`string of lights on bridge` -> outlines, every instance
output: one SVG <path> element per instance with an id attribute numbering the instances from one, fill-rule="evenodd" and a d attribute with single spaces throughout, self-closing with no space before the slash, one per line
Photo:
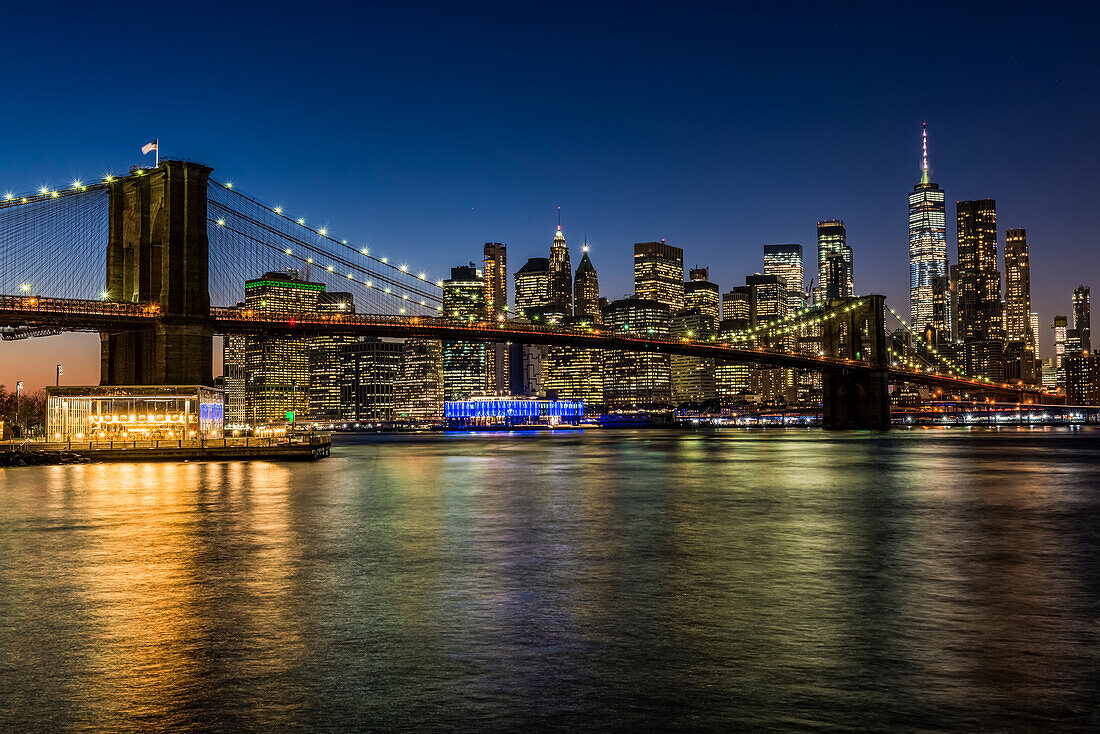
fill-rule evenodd
<path id="1" fill-rule="evenodd" d="M 295 218 L 285 213 L 282 206 L 272 206 L 236 189 L 232 182 L 224 182 L 211 178 L 211 182 L 292 224 L 297 226 L 338 246 L 365 257 L 383 266 L 399 272 L 408 277 L 417 279 L 427 285 L 441 288 L 443 284 L 442 279 L 433 280 L 424 272 L 412 273 L 406 264 L 396 265 L 389 263 L 389 256 L 380 256 L 372 253 L 369 247 L 357 247 L 349 244 L 347 240 L 339 240 L 333 237 L 325 227 L 314 228 L 306 224 L 306 220 L 302 217 Z"/>

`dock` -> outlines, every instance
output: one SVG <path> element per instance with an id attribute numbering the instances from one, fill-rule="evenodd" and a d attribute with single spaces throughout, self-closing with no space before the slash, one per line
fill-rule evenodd
<path id="1" fill-rule="evenodd" d="M 329 456 L 331 448 L 331 433 L 312 433 L 290 437 L 231 437 L 215 439 L 175 440 L 95 441 L 7 441 L 0 443 L 0 466 L 52 463 L 73 463 L 69 461 L 35 461 L 44 457 L 77 457 L 89 462 L 212 461 L 259 460 L 276 461 L 311 461 Z"/>

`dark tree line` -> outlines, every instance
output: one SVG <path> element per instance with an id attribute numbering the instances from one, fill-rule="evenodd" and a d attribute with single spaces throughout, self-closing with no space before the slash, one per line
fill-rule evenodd
<path id="1" fill-rule="evenodd" d="M 0 418 L 8 428 L 13 436 L 38 435 L 44 433 L 46 408 L 46 395 L 43 389 L 30 393 L 23 391 L 19 396 L 17 409 L 16 393 L 14 389 L 9 390 L 6 385 L 0 385 Z"/>

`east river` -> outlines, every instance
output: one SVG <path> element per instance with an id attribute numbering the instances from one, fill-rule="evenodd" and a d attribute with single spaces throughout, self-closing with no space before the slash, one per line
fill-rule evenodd
<path id="1" fill-rule="evenodd" d="M 1089 429 L 954 429 L 845 434 L 818 431 L 595 431 L 549 435 L 338 436 L 332 457 L 315 463 L 102 464 L 0 470 L 0 731 L 407 731 L 676 730 L 1083 731 L 1100 729 L 1100 431 Z"/>

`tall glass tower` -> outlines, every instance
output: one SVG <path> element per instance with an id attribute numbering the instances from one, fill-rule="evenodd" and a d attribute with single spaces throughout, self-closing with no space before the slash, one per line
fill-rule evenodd
<path id="1" fill-rule="evenodd" d="M 927 148 L 927 133 L 926 128 L 922 130 L 922 153 L 921 180 L 909 195 L 910 304 L 910 326 L 919 335 L 930 325 L 939 330 L 949 330 L 952 316 L 949 312 L 945 315 L 946 323 L 933 323 L 933 279 L 947 277 L 947 252 L 945 206 L 945 194 L 936 183 L 930 182 Z"/>

